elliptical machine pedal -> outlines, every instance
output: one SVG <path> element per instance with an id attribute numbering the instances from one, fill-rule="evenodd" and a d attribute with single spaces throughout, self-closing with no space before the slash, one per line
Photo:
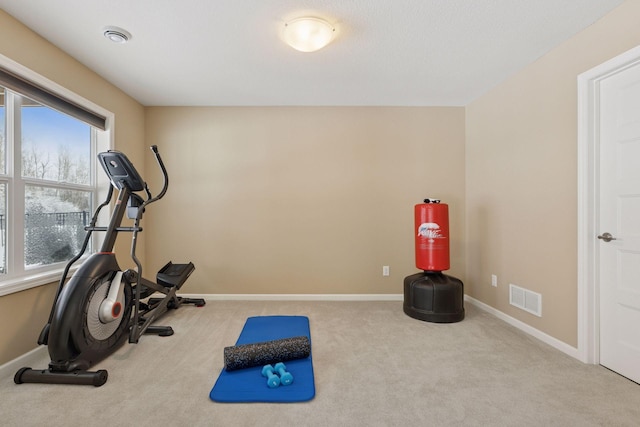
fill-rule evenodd
<path id="1" fill-rule="evenodd" d="M 115 150 L 98 154 L 99 161 L 111 182 L 106 200 L 96 208 L 89 226 L 84 228 L 87 232 L 80 252 L 67 263 L 59 283 L 49 318 L 38 339 L 38 344 L 47 345 L 51 360 L 48 369 L 35 370 L 28 367 L 21 368 L 14 376 L 14 383 L 84 384 L 99 387 L 106 383 L 108 376 L 107 370 L 87 371 L 90 367 L 115 351 L 128 339 L 130 343 L 137 343 L 143 333 L 170 337 L 174 332 L 170 326 L 157 326 L 152 324 L 168 311 L 187 303 L 203 306 L 206 302 L 202 299 L 190 299 L 178 297 L 176 293 L 195 269 L 194 263 L 182 264 L 167 263 L 159 272 L 155 282 L 142 278 L 142 265 L 136 255 L 137 236 L 142 230 L 140 223 L 146 207 L 162 198 L 168 189 L 168 174 L 156 146 L 151 146 L 164 180 L 162 189 L 158 195 L 152 196 L 147 184 L 124 154 Z M 137 267 L 123 272 L 119 266 L 113 251 L 119 232 L 132 232 L 131 258 Z M 90 255 L 67 282 L 70 267 L 85 254 L 93 232 L 106 232 L 100 251 Z M 96 226 L 100 211 L 111 202 L 114 190 L 118 190 L 117 199 L 107 227 Z M 125 212 L 130 219 L 135 219 L 133 227 L 123 227 L 122 222 Z M 155 294 L 164 294 L 162 298 L 148 298 Z M 144 191 L 146 198 L 135 193 Z"/>
<path id="2" fill-rule="evenodd" d="M 158 271 L 156 278 L 157 283 L 166 287 L 175 287 L 179 290 L 195 269 L 194 263 L 182 264 L 173 264 L 170 260 L 165 266 Z"/>

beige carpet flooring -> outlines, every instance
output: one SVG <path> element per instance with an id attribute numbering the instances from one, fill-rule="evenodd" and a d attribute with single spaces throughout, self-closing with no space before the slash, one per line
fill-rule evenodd
<path id="1" fill-rule="evenodd" d="M 402 302 L 209 301 L 204 308 L 184 307 L 170 313 L 159 323 L 172 325 L 176 333 L 170 337 L 144 336 L 138 345 L 126 345 L 95 368 L 109 370 L 109 380 L 103 387 L 35 384 L 14 385 L 12 372 L 4 372 L 0 380 L 0 426 L 11 426 L 423 426 L 640 426 L 640 386 L 600 366 L 586 365 L 525 334 L 487 313 L 467 304 L 466 320 L 452 324 L 433 324 L 412 319 L 402 312 Z M 284 404 L 225 404 L 212 402 L 208 396 L 223 366 L 223 347 L 234 344 L 247 317 L 276 314 L 303 315 L 310 318 L 316 397 L 309 402 Z M 45 368 L 49 360 L 44 352 L 33 368 Z"/>

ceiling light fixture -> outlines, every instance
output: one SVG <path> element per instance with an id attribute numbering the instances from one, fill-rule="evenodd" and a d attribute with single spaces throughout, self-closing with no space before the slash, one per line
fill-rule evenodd
<path id="1" fill-rule="evenodd" d="M 105 38 L 114 43 L 122 44 L 128 42 L 132 38 L 131 34 L 127 31 L 121 28 L 113 26 L 108 26 L 103 29 L 103 34 Z"/>
<path id="2" fill-rule="evenodd" d="M 284 34 L 284 39 L 287 44 L 298 51 L 305 52 L 311 52 L 316 51 L 324 47 L 332 41 L 335 33 L 335 29 L 330 23 L 323 19 L 315 17 L 300 17 L 285 23 Z"/>

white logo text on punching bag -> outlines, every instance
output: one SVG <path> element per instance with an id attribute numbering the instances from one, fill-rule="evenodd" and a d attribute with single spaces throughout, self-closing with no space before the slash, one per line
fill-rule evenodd
<path id="1" fill-rule="evenodd" d="M 436 223 L 426 222 L 428 223 L 422 223 L 418 228 L 418 235 L 425 238 L 428 238 L 431 243 L 437 238 L 444 238 L 440 230 L 440 226 Z"/>

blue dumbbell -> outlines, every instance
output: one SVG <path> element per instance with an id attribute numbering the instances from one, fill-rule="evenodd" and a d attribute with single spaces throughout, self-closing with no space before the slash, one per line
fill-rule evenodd
<path id="1" fill-rule="evenodd" d="M 292 374 L 286 371 L 286 367 L 283 362 L 282 364 L 281 362 L 276 364 L 274 368 L 277 373 L 279 374 L 280 378 L 280 383 L 283 385 L 290 385 L 293 381 L 294 379 Z"/>
<path id="2" fill-rule="evenodd" d="M 274 368 L 273 366 L 269 364 L 270 365 L 265 365 L 262 370 L 262 375 L 267 378 L 267 384 L 269 388 L 275 388 L 279 386 L 281 382 L 280 378 L 274 373 Z"/>

